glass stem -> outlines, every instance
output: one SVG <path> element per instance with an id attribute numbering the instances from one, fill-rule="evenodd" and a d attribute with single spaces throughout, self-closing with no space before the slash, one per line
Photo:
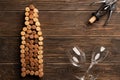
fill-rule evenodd
<path id="1" fill-rule="evenodd" d="M 90 69 L 92 68 L 95 63 L 93 62 L 92 61 L 89 67 L 86 72 L 87 73 L 89 73 Z"/>

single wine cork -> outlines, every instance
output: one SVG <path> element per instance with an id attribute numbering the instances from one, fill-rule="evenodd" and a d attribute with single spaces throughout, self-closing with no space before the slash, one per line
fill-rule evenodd
<path id="1" fill-rule="evenodd" d="M 22 49 L 21 48 L 20 53 L 25 53 L 25 51 L 26 50 Z"/>
<path id="2" fill-rule="evenodd" d="M 25 12 L 25 16 L 29 16 L 29 12 Z"/>
<path id="3" fill-rule="evenodd" d="M 40 39 L 38 40 L 43 41 L 44 38 L 42 36 L 38 38 Z"/>
<path id="4" fill-rule="evenodd" d="M 43 42 L 41 41 L 37 43 L 41 46 L 43 45 Z"/>
<path id="5" fill-rule="evenodd" d="M 26 40 L 25 42 L 24 40 L 20 43 L 25 44 L 26 44 Z"/>
<path id="6" fill-rule="evenodd" d="M 21 63 L 24 63 L 25 61 L 25 59 L 23 57 L 21 60 Z"/>
<path id="7" fill-rule="evenodd" d="M 40 22 L 36 22 L 35 24 L 36 26 L 40 26 Z"/>
<path id="8" fill-rule="evenodd" d="M 43 63 L 43 59 L 39 59 L 39 62 L 40 64 Z"/>
<path id="9" fill-rule="evenodd" d="M 21 39 L 24 40 L 25 40 L 25 36 L 22 36 Z"/>
<path id="10" fill-rule="evenodd" d="M 23 30 L 21 33 L 22 36 L 26 34 L 25 33 Z"/>
<path id="11" fill-rule="evenodd" d="M 19 56 L 22 58 L 26 57 L 25 56 L 25 54 L 23 53 Z"/>
<path id="12" fill-rule="evenodd" d="M 29 21 L 25 21 L 25 25 L 28 26 L 29 25 Z"/>
<path id="13" fill-rule="evenodd" d="M 40 72 L 39 75 L 39 77 L 43 77 L 44 73 L 42 72 Z"/>
<path id="14" fill-rule="evenodd" d="M 38 18 L 33 18 L 34 23 L 35 22 L 38 22 L 39 21 Z M 35 15 L 35 17 L 36 17 L 36 16 Z"/>
<path id="15" fill-rule="evenodd" d="M 20 48 L 23 49 L 26 47 L 24 45 L 20 45 Z"/>
<path id="16" fill-rule="evenodd" d="M 27 7 L 26 6 L 25 11 L 29 12 L 27 11 L 30 11 L 30 9 L 31 8 Z"/>
<path id="17" fill-rule="evenodd" d="M 32 29 L 36 29 L 36 26 L 34 25 L 32 25 Z"/>
<path id="18" fill-rule="evenodd" d="M 94 16 L 93 16 L 89 19 L 89 23 L 91 23 L 91 24 L 95 22 L 96 21 L 96 17 Z"/>
<path id="19" fill-rule="evenodd" d="M 28 24 L 27 29 L 31 29 L 31 26 L 29 25 Z"/>
<path id="20" fill-rule="evenodd" d="M 37 13 L 39 12 L 38 9 L 34 8 L 34 12 Z"/>
<path id="21" fill-rule="evenodd" d="M 36 76 L 40 74 L 39 73 L 38 71 L 35 71 L 35 74 Z"/>
<path id="22" fill-rule="evenodd" d="M 43 46 L 39 46 L 38 48 L 39 50 L 43 50 Z"/>
<path id="23" fill-rule="evenodd" d="M 30 74 L 30 70 L 26 70 L 26 74 Z"/>
<path id="24" fill-rule="evenodd" d="M 33 10 L 35 8 L 34 5 L 33 6 L 32 4 L 28 7 Z"/>
<path id="25" fill-rule="evenodd" d="M 33 20 L 29 20 L 30 25 L 34 23 Z"/>
<path id="26" fill-rule="evenodd" d="M 41 37 L 42 33 L 41 31 L 40 31 L 38 31 L 38 35 L 40 35 Z"/>
<path id="27" fill-rule="evenodd" d="M 29 11 L 29 14 L 33 15 L 34 13 L 34 11 Z"/>
<path id="28" fill-rule="evenodd" d="M 42 59 L 43 57 L 43 55 L 39 55 L 38 58 L 38 59 Z"/>
<path id="29" fill-rule="evenodd" d="M 36 34 L 35 33 L 34 38 L 38 38 L 38 35 Z"/>
<path id="30" fill-rule="evenodd" d="M 30 71 L 30 75 L 34 75 L 34 71 Z"/>
<path id="31" fill-rule="evenodd" d="M 27 71 L 26 70 L 26 68 L 24 67 L 20 70 L 23 72 Z"/>
<path id="32" fill-rule="evenodd" d="M 28 21 L 29 19 L 29 17 L 25 17 L 25 20 Z"/>
<path id="33" fill-rule="evenodd" d="M 39 17 L 38 13 L 35 13 L 33 14 L 34 18 L 38 18 Z"/>
<path id="34" fill-rule="evenodd" d="M 23 27 L 23 31 L 27 31 L 27 28 L 25 27 Z"/>
<path id="35" fill-rule="evenodd" d="M 39 53 L 37 54 L 43 54 L 43 51 L 41 50 L 37 52 Z"/>
<path id="36" fill-rule="evenodd" d="M 32 14 L 28 17 L 31 19 L 35 18 L 34 17 Z"/>
<path id="37" fill-rule="evenodd" d="M 22 72 L 21 75 L 23 77 L 27 76 L 26 75 L 26 72 Z"/>

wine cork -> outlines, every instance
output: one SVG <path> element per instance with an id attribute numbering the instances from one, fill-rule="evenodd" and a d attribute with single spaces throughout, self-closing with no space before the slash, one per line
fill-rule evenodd
<path id="1" fill-rule="evenodd" d="M 38 13 L 35 13 L 33 14 L 34 18 L 38 18 L 39 17 Z"/>
<path id="2" fill-rule="evenodd" d="M 28 17 L 31 19 L 35 18 L 34 17 L 32 14 Z"/>
<path id="3" fill-rule="evenodd" d="M 22 49 L 21 48 L 20 53 L 25 53 L 25 51 L 26 50 Z"/>
<path id="4" fill-rule="evenodd" d="M 25 56 L 25 54 L 23 53 L 19 56 L 22 58 L 26 57 Z"/>
<path id="5" fill-rule="evenodd" d="M 23 57 L 21 60 L 21 63 L 24 63 L 25 61 L 25 59 Z"/>
<path id="6" fill-rule="evenodd" d="M 33 18 L 34 23 L 35 22 L 38 22 L 39 21 L 38 18 Z M 35 17 L 36 17 L 36 16 L 35 15 Z"/>
<path id="7" fill-rule="evenodd" d="M 39 55 L 43 54 L 43 52 L 41 49 L 39 52 L 38 50 L 38 54 L 41 54 Z"/>
<path id="8" fill-rule="evenodd" d="M 32 25 L 32 29 L 36 29 L 36 26 L 34 25 Z"/>
<path id="9" fill-rule="evenodd" d="M 26 74 L 30 74 L 30 70 L 26 70 Z"/>
<path id="10" fill-rule="evenodd" d="M 24 40 L 25 40 L 25 36 L 22 36 L 21 39 Z"/>
<path id="11" fill-rule="evenodd" d="M 42 33 L 41 31 L 40 31 L 38 31 L 38 35 L 40 35 L 41 37 Z"/>
<path id="12" fill-rule="evenodd" d="M 21 75 L 23 77 L 27 76 L 26 75 L 26 72 L 22 72 Z"/>
<path id="13" fill-rule="evenodd" d="M 31 26 L 29 25 L 28 24 L 27 29 L 31 29 Z"/>
<path id="14" fill-rule="evenodd" d="M 29 16 L 29 12 L 25 12 L 25 15 L 26 17 Z"/>
<path id="15" fill-rule="evenodd" d="M 26 33 L 25 38 L 27 38 L 30 36 L 27 34 Z M 28 39 L 26 39 L 26 40 L 27 40 Z"/>
<path id="16" fill-rule="evenodd" d="M 30 75 L 34 75 L 34 71 L 30 71 Z"/>
<path id="17" fill-rule="evenodd" d="M 24 67 L 20 70 L 23 72 L 27 71 L 26 70 L 26 68 Z"/>
<path id="18" fill-rule="evenodd" d="M 91 24 L 95 22 L 96 21 L 96 17 L 94 16 L 93 16 L 89 19 L 89 23 L 91 23 Z"/>
<path id="19" fill-rule="evenodd" d="M 26 47 L 24 45 L 20 45 L 20 48 L 23 49 Z"/>
<path id="20" fill-rule="evenodd" d="M 34 38 L 38 38 L 38 37 L 37 33 L 35 36 L 34 34 Z"/>
<path id="21" fill-rule="evenodd" d="M 40 74 L 39 73 L 38 71 L 35 71 L 35 74 L 36 76 Z"/>
<path id="22" fill-rule="evenodd" d="M 26 44 L 26 40 L 25 42 L 24 40 L 20 43 L 25 44 Z"/>
<path id="23" fill-rule="evenodd" d="M 43 55 L 39 55 L 38 58 L 38 59 L 42 59 L 43 57 Z"/>
<path id="24" fill-rule="evenodd" d="M 29 23 L 32 24 L 34 23 L 33 20 L 29 20 Z"/>
<path id="25" fill-rule="evenodd" d="M 42 72 L 40 72 L 39 75 L 39 77 L 43 77 L 44 73 Z"/>
<path id="26" fill-rule="evenodd" d="M 32 31 L 32 32 L 35 36 L 36 32 L 36 31 Z"/>
<path id="27" fill-rule="evenodd" d="M 29 14 L 33 15 L 35 13 L 33 11 L 29 11 Z"/>
<path id="28" fill-rule="evenodd" d="M 39 27 L 40 26 L 40 22 L 36 22 L 35 25 Z"/>
<path id="29" fill-rule="evenodd" d="M 40 70 L 42 67 L 43 70 L 43 64 L 41 64 L 37 67 L 39 67 Z M 40 71 L 40 72 L 41 72 L 42 71 Z"/>
<path id="30" fill-rule="evenodd" d="M 39 67 L 39 72 L 43 72 L 43 67 L 41 67 L 40 69 Z"/>
<path id="31" fill-rule="evenodd" d="M 25 47 L 25 51 L 29 51 L 29 48 L 27 47 Z"/>
<path id="32" fill-rule="evenodd" d="M 41 46 L 43 45 L 43 42 L 41 41 L 37 43 Z"/>
<path id="33" fill-rule="evenodd" d="M 25 20 L 28 21 L 29 19 L 29 17 L 25 17 Z"/>
<path id="34" fill-rule="evenodd" d="M 23 30 L 21 33 L 22 36 L 26 34 L 25 33 Z"/>
<path id="35" fill-rule="evenodd" d="M 25 21 L 25 25 L 28 26 L 29 25 L 29 21 Z"/>
<path id="36" fill-rule="evenodd" d="M 26 67 L 26 64 L 24 63 L 21 64 L 22 67 Z"/>
<path id="37" fill-rule="evenodd" d="M 27 11 L 30 11 L 30 9 L 31 8 L 27 7 L 26 6 L 25 11 L 29 12 Z"/>
<path id="38" fill-rule="evenodd" d="M 27 31 L 27 28 L 25 27 L 23 27 L 23 31 Z"/>
<path id="39" fill-rule="evenodd" d="M 43 49 L 43 46 L 39 46 L 38 49 L 41 50 Z"/>
<path id="40" fill-rule="evenodd" d="M 35 38 L 34 37 L 31 33 L 30 38 L 31 39 Z"/>
<path id="41" fill-rule="evenodd" d="M 38 40 L 43 41 L 44 38 L 42 36 L 38 38 L 40 39 Z"/>
<path id="42" fill-rule="evenodd" d="M 32 4 L 28 7 L 33 10 L 35 8 L 34 5 L 33 6 Z"/>
<path id="43" fill-rule="evenodd" d="M 33 32 L 31 30 L 27 30 L 28 35 L 29 34 Z"/>
<path id="44" fill-rule="evenodd" d="M 39 59 L 39 62 L 40 64 L 43 63 L 43 59 Z"/>
<path id="45" fill-rule="evenodd" d="M 36 13 L 40 12 L 37 10 L 39 9 L 34 8 L 33 12 L 34 11 Z"/>

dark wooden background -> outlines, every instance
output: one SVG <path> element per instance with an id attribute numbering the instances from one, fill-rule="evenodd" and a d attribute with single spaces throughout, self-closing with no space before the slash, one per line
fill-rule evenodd
<path id="1" fill-rule="evenodd" d="M 85 23 L 88 19 L 89 18 L 91 13 L 96 10 L 99 6 L 98 4 L 93 6 L 89 6 L 90 1 L 96 1 L 94 0 L 0 0 L 0 80 L 77 80 L 72 76 L 69 74 L 72 73 L 76 71 L 71 65 L 68 60 L 65 50 L 69 48 L 74 45 L 78 45 L 82 50 L 86 52 L 87 57 L 87 61 L 86 68 L 87 68 L 90 62 L 91 52 L 94 47 L 100 45 L 106 46 L 110 49 L 111 53 L 105 60 L 97 65 L 94 66 L 94 70 L 93 70 L 95 74 L 99 74 L 98 80 L 120 80 L 120 27 L 120 13 L 116 13 L 120 10 L 119 9 L 114 13 L 111 20 L 107 26 L 105 27 L 101 26 L 103 25 L 106 18 L 104 17 L 98 22 L 94 24 L 91 27 L 93 28 L 87 28 L 85 27 Z M 20 41 L 20 32 L 22 28 L 24 25 L 24 8 L 30 4 L 32 3 L 39 9 L 40 21 L 41 22 L 44 39 L 44 70 L 45 76 L 41 79 L 37 78 L 39 77 L 35 77 L 27 76 L 26 78 L 22 78 L 20 75 L 20 55 L 19 49 Z M 80 74 L 84 73 L 86 69 L 80 69 Z M 118 5 L 119 6 L 120 5 L 120 1 L 119 0 Z"/>

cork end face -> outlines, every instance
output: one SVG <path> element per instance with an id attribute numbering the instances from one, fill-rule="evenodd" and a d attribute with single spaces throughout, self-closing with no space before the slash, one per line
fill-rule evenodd
<path id="1" fill-rule="evenodd" d="M 89 20 L 90 25 L 91 24 L 95 22 L 97 18 L 94 16 L 92 16 Z"/>

